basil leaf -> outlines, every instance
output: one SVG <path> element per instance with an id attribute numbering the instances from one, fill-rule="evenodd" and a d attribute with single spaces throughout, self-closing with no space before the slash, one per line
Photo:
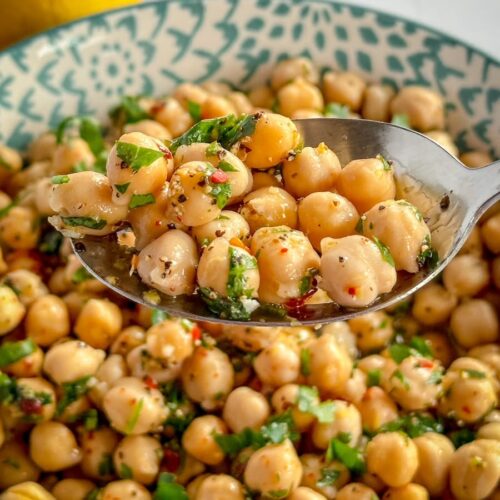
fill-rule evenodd
<path id="1" fill-rule="evenodd" d="M 70 177 L 67 175 L 57 175 L 52 177 L 51 182 L 53 184 L 64 184 L 69 182 L 70 181 Z"/>
<path id="2" fill-rule="evenodd" d="M 124 194 L 127 190 L 130 184 L 130 182 L 122 184 L 115 184 L 114 187 L 120 194 Z"/>
<path id="3" fill-rule="evenodd" d="M 327 460 L 331 461 L 336 459 L 343 463 L 350 472 L 354 474 L 361 475 L 366 471 L 366 467 L 363 456 L 360 450 L 357 448 L 352 447 L 337 438 L 333 438 L 330 442 L 326 454 Z"/>
<path id="4" fill-rule="evenodd" d="M 337 103 L 332 102 L 327 104 L 324 110 L 324 115 L 329 117 L 344 118 L 349 118 L 350 110 L 348 106 Z"/>
<path id="5" fill-rule="evenodd" d="M 386 159 L 382 154 L 379 154 L 375 157 L 382 163 L 384 171 L 392 171 L 392 166 L 391 164 L 392 162 Z"/>
<path id="6" fill-rule="evenodd" d="M 408 115 L 404 114 L 394 114 L 391 120 L 391 123 L 399 126 L 411 129 Z"/>
<path id="7" fill-rule="evenodd" d="M 201 120 L 202 110 L 201 106 L 200 104 L 193 101 L 188 100 L 187 103 L 188 111 L 190 115 L 194 122 L 198 122 Z"/>
<path id="8" fill-rule="evenodd" d="M 228 250 L 229 258 L 229 270 L 227 283 L 226 287 L 229 298 L 238 299 L 244 296 L 248 298 L 251 298 L 253 290 L 248 288 L 247 287 L 248 278 L 245 273 L 250 270 L 257 269 L 257 262 L 255 258 L 242 249 L 231 246 L 230 245 Z"/>
<path id="9" fill-rule="evenodd" d="M 85 376 L 73 382 L 66 382 L 62 384 L 62 395 L 57 405 L 55 415 L 60 416 L 68 406 L 77 400 L 82 396 L 87 393 L 90 389 L 89 381 L 93 378 L 90 376 Z"/>
<path id="10" fill-rule="evenodd" d="M 79 226 L 84 227 L 91 229 L 99 230 L 105 227 L 107 223 L 106 220 L 97 218 L 89 217 L 61 217 L 62 221 L 69 226 L 75 227 Z"/>
<path id="11" fill-rule="evenodd" d="M 116 152 L 118 157 L 135 172 L 139 172 L 140 168 L 149 166 L 158 159 L 163 157 L 164 153 L 156 149 L 146 148 L 132 144 L 118 141 L 116 144 Z"/>
<path id="12" fill-rule="evenodd" d="M 6 342 L 0 345 L 0 369 L 6 366 L 16 362 L 22 359 L 36 351 L 37 347 L 31 338 L 27 338 L 27 339 L 15 342 Z"/>
<path id="13" fill-rule="evenodd" d="M 238 169 L 233 166 L 232 164 L 225 160 L 222 160 L 218 163 L 217 168 L 218 168 L 225 172 L 238 172 Z"/>
<path id="14" fill-rule="evenodd" d="M 141 107 L 139 103 L 141 96 L 122 96 L 120 104 L 110 110 L 109 116 L 114 123 L 120 126 L 130 123 L 135 123 L 150 118 L 150 115 Z"/>
<path id="15" fill-rule="evenodd" d="M 133 431 L 139 419 L 144 404 L 144 400 L 142 397 L 133 407 L 132 413 L 126 423 L 125 428 L 125 434 L 131 434 Z"/>
<path id="16" fill-rule="evenodd" d="M 388 247 L 377 238 L 378 237 L 373 236 L 373 240 L 374 242 L 377 246 L 381 254 L 384 261 L 385 261 L 393 267 L 395 267 L 395 263 L 392 255 Z"/>
<path id="17" fill-rule="evenodd" d="M 302 348 L 300 352 L 300 362 L 301 370 L 300 370 L 302 375 L 307 376 L 311 374 L 311 352 L 309 348 Z"/>
<path id="18" fill-rule="evenodd" d="M 188 500 L 188 494 L 183 486 L 175 482 L 175 477 L 173 474 L 162 472 L 159 477 L 156 489 L 153 495 L 153 500 Z"/>
<path id="19" fill-rule="evenodd" d="M 156 200 L 155 199 L 154 195 L 150 193 L 146 193 L 148 194 L 133 194 L 130 201 L 129 206 L 130 209 L 133 209 L 145 206 L 150 204 L 154 204 Z"/>

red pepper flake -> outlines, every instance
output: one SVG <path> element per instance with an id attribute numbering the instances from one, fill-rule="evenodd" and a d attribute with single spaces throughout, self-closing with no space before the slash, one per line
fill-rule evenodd
<path id="1" fill-rule="evenodd" d="M 425 359 L 419 361 L 419 366 L 423 368 L 433 368 L 434 366 L 434 364 L 432 360 Z"/>
<path id="2" fill-rule="evenodd" d="M 202 332 L 201 328 L 196 324 L 195 324 L 192 329 L 191 332 L 192 338 L 195 342 L 199 340 L 201 340 Z"/>
<path id="3" fill-rule="evenodd" d="M 169 448 L 164 448 L 164 455 L 161 467 L 162 470 L 167 472 L 174 473 L 180 468 L 181 458 L 179 453 Z"/>
<path id="4" fill-rule="evenodd" d="M 463 406 L 462 409 L 464 413 L 471 414 L 471 409 L 467 406 Z"/>
<path id="5" fill-rule="evenodd" d="M 144 382 L 148 388 L 149 387 L 151 389 L 156 389 L 158 388 L 158 384 L 156 380 L 149 375 L 146 375 L 144 378 Z"/>
<path id="6" fill-rule="evenodd" d="M 356 288 L 354 287 L 348 287 L 347 292 L 348 294 L 352 296 L 356 296 Z"/>
<path id="7" fill-rule="evenodd" d="M 218 169 L 211 175 L 210 180 L 210 182 L 217 184 L 221 184 L 227 182 L 229 178 L 229 176 L 223 171 L 219 169 Z"/>
<path id="8" fill-rule="evenodd" d="M 19 405 L 22 412 L 26 414 L 41 414 L 43 410 L 43 406 L 41 401 L 35 398 L 25 398 L 20 400 Z"/>
<path id="9" fill-rule="evenodd" d="M 284 254 L 288 252 L 288 248 L 284 247 L 282 247 L 280 251 L 280 253 Z"/>

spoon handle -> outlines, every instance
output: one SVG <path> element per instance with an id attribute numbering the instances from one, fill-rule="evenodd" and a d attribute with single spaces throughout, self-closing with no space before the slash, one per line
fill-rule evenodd
<path id="1" fill-rule="evenodd" d="M 467 196 L 471 202 L 471 206 L 474 213 L 474 219 L 476 220 L 490 207 L 497 201 L 500 200 L 500 159 L 486 166 L 478 168 L 467 168 L 467 188 L 468 192 Z"/>

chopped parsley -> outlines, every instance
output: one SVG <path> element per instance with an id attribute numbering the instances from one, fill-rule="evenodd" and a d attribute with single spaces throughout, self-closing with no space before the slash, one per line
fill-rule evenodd
<path id="1" fill-rule="evenodd" d="M 406 377 L 401 370 L 397 369 L 398 370 L 395 370 L 391 376 L 391 378 L 395 378 L 399 380 L 403 386 L 405 390 L 409 390 L 411 386 Z"/>
<path id="2" fill-rule="evenodd" d="M 333 102 L 332 103 L 328 103 L 324 109 L 324 115 L 328 117 L 343 118 L 348 118 L 350 113 L 350 109 L 348 106 Z"/>
<path id="3" fill-rule="evenodd" d="M 159 477 L 156 488 L 155 492 L 153 494 L 153 500 L 188 500 L 188 495 L 185 488 L 181 485 L 177 483 L 174 475 L 170 473 L 162 472 Z"/>
<path id="4" fill-rule="evenodd" d="M 309 348 L 302 348 L 300 352 L 300 370 L 302 375 L 307 376 L 311 374 L 311 352 Z"/>
<path id="5" fill-rule="evenodd" d="M 117 141 L 116 146 L 116 152 L 118 157 L 135 172 L 138 172 L 142 167 L 146 167 L 150 165 L 160 158 L 164 156 L 163 152 L 156 149 L 147 148 L 124 142 Z"/>
<path id="6" fill-rule="evenodd" d="M 382 373 L 380 369 L 374 369 L 367 372 L 367 386 L 370 387 L 376 386 L 380 386 L 381 379 Z"/>
<path id="7" fill-rule="evenodd" d="M 353 474 L 360 475 L 364 473 L 366 469 L 365 462 L 361 450 L 355 447 L 352 447 L 339 438 L 333 438 L 330 442 L 326 454 L 326 458 L 328 461 L 337 460 L 344 464 L 347 469 Z"/>
<path id="8" fill-rule="evenodd" d="M 389 422 L 383 425 L 374 433 L 366 433 L 370 437 L 376 434 L 384 432 L 403 432 L 412 438 L 418 437 L 427 432 L 444 433 L 444 426 L 443 422 L 440 418 L 436 419 L 429 414 L 413 412 L 403 416 L 391 422 Z"/>
<path id="9" fill-rule="evenodd" d="M 218 156 L 223 150 L 223 149 L 217 141 L 213 141 L 206 149 L 206 155 L 209 156 Z"/>
<path id="10" fill-rule="evenodd" d="M 52 177 L 51 182 L 53 184 L 62 184 L 69 183 L 70 181 L 70 177 L 67 175 L 57 175 Z"/>
<path id="11" fill-rule="evenodd" d="M 399 126 L 407 128 L 411 128 L 408 115 L 404 114 L 394 114 L 391 120 L 391 123 Z"/>
<path id="12" fill-rule="evenodd" d="M 284 489 L 280 489 L 282 490 L 273 490 L 266 493 L 266 497 L 273 499 L 283 499 L 287 498 L 290 492 L 291 491 Z"/>
<path id="13" fill-rule="evenodd" d="M 120 126 L 129 123 L 134 123 L 150 118 L 149 114 L 141 107 L 139 102 L 142 96 L 123 96 L 120 103 L 110 111 L 109 116 L 114 123 Z"/>
<path id="14" fill-rule="evenodd" d="M 432 247 L 431 243 L 431 239 L 429 235 L 427 235 L 424 240 L 422 244 L 422 249 L 420 254 L 418 255 L 417 260 L 418 267 L 421 269 L 423 268 L 427 268 L 431 270 L 435 268 L 439 262 L 439 256 L 437 251 Z"/>
<path id="15" fill-rule="evenodd" d="M 31 338 L 27 338 L 27 339 L 15 342 L 4 342 L 0 347 L 0 368 L 2 368 L 18 361 L 22 359 L 36 351 L 37 347 L 33 340 Z"/>
<path id="16" fill-rule="evenodd" d="M 201 120 L 202 114 L 202 109 L 200 104 L 196 102 L 188 100 L 187 105 L 188 111 L 190 115 L 194 122 L 198 122 Z"/>
<path id="17" fill-rule="evenodd" d="M 144 399 L 142 398 L 137 402 L 135 403 L 132 412 L 127 421 L 125 427 L 125 434 L 131 434 L 134 430 L 140 417 L 141 412 L 144 404 Z"/>
<path id="18" fill-rule="evenodd" d="M 79 284 L 87 280 L 92 279 L 92 277 L 88 271 L 83 267 L 80 267 L 80 268 L 76 270 L 71 278 L 71 282 L 74 284 Z"/>
<path id="19" fill-rule="evenodd" d="M 414 336 L 410 341 L 410 347 L 420 354 L 421 356 L 429 358 L 433 358 L 433 353 L 429 343 L 427 340 L 420 336 Z"/>
<path id="20" fill-rule="evenodd" d="M 177 435 L 181 435 L 189 425 L 196 415 L 193 411 L 186 412 L 185 410 L 188 400 L 179 383 L 172 381 L 160 385 L 159 389 L 164 397 L 166 405 L 169 409 L 169 415 L 164 425 L 172 428 Z"/>
<path id="21" fill-rule="evenodd" d="M 355 231 L 359 234 L 363 234 L 364 230 L 364 223 L 366 219 L 366 215 L 362 215 L 359 219 L 355 227 Z"/>
<path id="22" fill-rule="evenodd" d="M 217 207 L 223 209 L 227 204 L 232 194 L 232 190 L 231 185 L 228 181 L 222 182 L 212 182 L 212 175 L 216 170 L 209 164 L 206 165 L 210 167 L 206 170 L 208 171 L 207 180 L 211 189 L 209 195 L 215 198 Z"/>
<path id="23" fill-rule="evenodd" d="M 40 242 L 38 247 L 41 252 L 48 255 L 54 255 L 58 253 L 63 240 L 62 234 L 58 231 L 49 231 L 44 234 Z"/>
<path id="24" fill-rule="evenodd" d="M 229 271 L 226 289 L 229 297 L 235 299 L 243 297 L 251 298 L 252 294 L 254 290 L 247 287 L 248 278 L 245 273 L 250 270 L 257 269 L 257 262 L 255 258 L 242 249 L 230 245 L 228 250 L 229 258 Z"/>
<path id="25" fill-rule="evenodd" d="M 249 299 L 240 300 L 222 296 L 211 289 L 202 287 L 199 291 L 201 297 L 211 312 L 221 318 L 228 319 L 248 321 L 253 311 L 258 305 L 257 301 Z"/>
<path id="26" fill-rule="evenodd" d="M 168 313 L 164 311 L 159 309 L 153 308 L 151 312 L 151 323 L 154 325 L 162 322 L 166 320 L 171 318 L 171 317 Z"/>
<path id="27" fill-rule="evenodd" d="M 413 356 L 421 357 L 432 358 L 432 352 L 430 347 L 426 340 L 418 336 L 414 336 L 410 341 L 410 345 L 400 344 L 395 344 L 391 345 L 388 349 L 390 355 L 395 362 L 399 364 L 408 357 Z"/>
<path id="28" fill-rule="evenodd" d="M 80 116 L 73 116 L 65 119 L 60 123 L 56 131 L 56 140 L 57 144 L 61 144 L 71 137 L 79 136 L 82 139 L 87 143 L 94 156 L 98 156 L 105 150 L 105 146 L 102 132 L 100 124 L 95 120 L 93 118 Z"/>
<path id="29" fill-rule="evenodd" d="M 225 160 L 222 160 L 218 163 L 217 168 L 218 168 L 225 172 L 238 172 L 238 169 L 234 167 L 231 163 Z"/>
<path id="30" fill-rule="evenodd" d="M 130 184 L 130 182 L 122 184 L 115 184 L 114 187 L 120 194 L 124 194 L 127 190 Z"/>
<path id="31" fill-rule="evenodd" d="M 467 378 L 478 379 L 482 379 L 486 378 L 486 373 L 478 370 L 472 369 L 464 369 L 460 371 L 466 374 Z"/>
<path id="32" fill-rule="evenodd" d="M 373 240 L 380 252 L 384 261 L 385 261 L 393 267 L 395 267 L 395 264 L 394 259 L 388 247 L 375 236 L 373 236 Z"/>
<path id="33" fill-rule="evenodd" d="M 448 436 L 453 443 L 456 449 L 476 439 L 476 433 L 471 430 L 467 428 L 462 429 L 451 432 Z"/>
<path id="34" fill-rule="evenodd" d="M 63 413 L 66 408 L 85 394 L 90 390 L 90 382 L 93 378 L 90 376 L 85 376 L 73 382 L 66 382 L 62 384 L 62 395 L 57 405 L 55 415 L 59 416 Z"/>
<path id="35" fill-rule="evenodd" d="M 107 224 L 106 220 L 98 218 L 90 217 L 60 217 L 65 225 L 75 227 L 79 226 L 84 227 L 91 229 L 98 230 L 103 229 Z"/>
<path id="36" fill-rule="evenodd" d="M 299 292 L 300 296 L 303 296 L 309 292 L 314 285 L 314 278 L 320 271 L 316 268 L 308 268 L 306 274 L 306 275 L 302 277 L 299 283 Z"/>
<path id="37" fill-rule="evenodd" d="M 120 466 L 120 470 L 118 472 L 119 477 L 123 479 L 132 479 L 133 477 L 133 472 L 132 470 L 126 463 L 122 462 Z"/>
<path id="38" fill-rule="evenodd" d="M 99 476 L 108 476 L 113 474 L 114 472 L 114 468 L 112 455 L 109 453 L 104 453 L 102 456 L 101 460 L 98 465 L 98 472 Z"/>
<path id="39" fill-rule="evenodd" d="M 145 206 L 150 204 L 154 204 L 156 200 L 155 199 L 154 195 L 150 193 L 146 193 L 148 194 L 133 194 L 130 201 L 129 206 L 130 209 L 133 209 Z"/>
<path id="40" fill-rule="evenodd" d="M 334 485 L 337 480 L 340 476 L 340 471 L 335 469 L 330 469 L 325 467 L 320 470 L 321 474 L 320 478 L 316 483 L 316 487 L 322 488 Z"/>
<path id="41" fill-rule="evenodd" d="M 303 386 L 299 386 L 297 401 L 298 410 L 314 415 L 320 423 L 330 423 L 334 421 L 336 407 L 334 401 L 327 401 L 318 403 L 319 398 L 319 394 L 316 387 Z"/>

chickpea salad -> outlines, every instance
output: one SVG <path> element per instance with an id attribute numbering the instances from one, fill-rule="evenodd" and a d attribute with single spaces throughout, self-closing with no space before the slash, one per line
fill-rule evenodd
<path id="1" fill-rule="evenodd" d="M 131 265 L 152 288 L 167 293 L 192 293 L 198 286 L 215 314 L 243 316 L 247 299 L 297 308 L 307 301 L 334 300 L 356 308 L 393 285 L 397 271 L 414 272 L 436 259 L 425 220 L 413 206 L 395 197 L 393 165 L 384 157 L 360 159 L 341 167 L 335 153 L 324 145 L 302 148 L 293 118 L 324 116 L 359 117 L 394 122 L 426 133 L 456 155 L 460 153 L 444 128 L 443 99 L 428 89 L 413 86 L 395 90 L 346 72 L 326 72 L 322 77 L 309 59 L 295 58 L 278 63 L 266 84 L 245 94 L 219 83 L 182 84 L 167 98 L 127 97 L 111 112 L 111 125 L 105 133 L 91 117 L 71 117 L 35 140 L 23 154 L 0 144 L 0 500 L 418 500 L 497 500 L 500 496 L 500 332 L 500 211 L 494 206 L 476 226 L 460 252 L 437 280 L 397 306 L 320 327 L 263 327 L 194 323 L 124 299 L 84 271 L 64 235 L 92 234 L 98 237 L 117 231 L 117 238 L 138 250 Z M 492 162 L 486 153 L 469 150 L 458 157 L 471 168 Z M 353 295 L 345 287 L 358 287 Z"/>

